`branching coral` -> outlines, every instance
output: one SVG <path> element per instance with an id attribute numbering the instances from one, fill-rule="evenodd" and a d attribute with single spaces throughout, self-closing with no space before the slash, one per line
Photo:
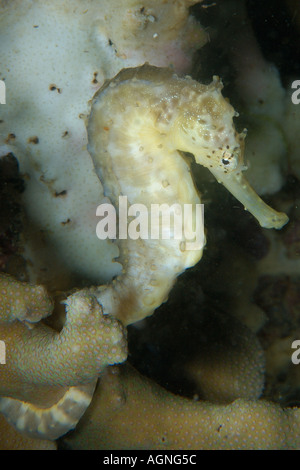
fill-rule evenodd
<path id="1" fill-rule="evenodd" d="M 16 281 L 9 276 L 1 272 L 0 279 L 0 323 L 10 323 L 16 320 L 32 322 L 37 322 L 51 314 L 53 308 L 52 299 L 48 296 L 47 292 L 43 286 L 36 286 Z"/>
<path id="2" fill-rule="evenodd" d="M 124 361 L 127 355 L 125 330 L 116 319 L 103 315 L 101 308 L 93 296 L 84 291 L 71 295 L 67 300 L 67 318 L 64 327 L 60 333 L 42 324 L 25 323 L 39 320 L 49 313 L 49 300 L 43 288 L 18 282 L 2 274 L 0 279 L 1 299 L 0 335 L 6 346 L 7 362 L 1 371 L 0 395 L 11 398 L 0 398 L 0 409 L 19 430 L 25 431 L 32 436 L 45 437 L 54 439 L 76 425 L 78 420 L 89 404 L 93 393 L 96 378 L 106 365 Z M 75 388 L 79 383 L 84 385 Z M 22 402 L 30 401 L 31 405 Z"/>
<path id="3" fill-rule="evenodd" d="M 101 90 L 96 98 L 89 126 L 89 149 L 93 157 L 96 169 L 104 184 L 105 191 L 117 206 L 117 197 L 122 193 L 128 194 L 130 203 L 141 201 L 148 205 L 154 201 L 161 201 L 197 204 L 199 200 L 191 179 L 188 166 L 176 149 L 196 152 L 196 161 L 206 165 L 230 188 L 234 185 L 233 192 L 257 214 L 262 225 L 279 227 L 286 222 L 286 215 L 274 212 L 259 199 L 246 183 L 241 182 L 243 138 L 236 133 L 232 125 L 233 110 L 229 104 L 223 99 L 217 82 L 206 88 L 189 79 L 179 79 L 168 70 L 162 70 L 149 66 L 138 69 L 126 70 Z M 113 314 L 127 324 L 149 315 L 165 299 L 177 275 L 184 269 L 197 261 L 201 255 L 201 245 L 192 250 L 186 250 L 186 240 L 159 240 L 139 244 L 140 253 L 136 251 L 136 240 L 130 241 L 121 249 L 124 274 L 109 286 L 80 292 L 68 298 L 67 321 L 61 333 L 57 336 L 42 325 L 27 331 L 24 325 L 17 323 L 2 329 L 2 335 L 10 347 L 10 362 L 12 366 L 5 369 L 2 394 L 18 397 L 18 376 L 20 375 L 20 392 L 24 400 L 24 377 L 30 388 L 36 385 L 52 387 L 71 385 L 76 385 L 79 375 L 81 383 L 85 383 L 102 371 L 104 365 L 124 360 L 122 331 L 109 329 L 117 326 L 117 321 L 103 316 L 102 311 Z M 21 430 L 24 425 L 18 414 L 28 417 L 30 434 L 54 438 L 74 425 L 82 410 L 68 427 L 58 427 L 51 421 L 56 419 L 56 409 L 63 410 L 62 402 L 70 403 L 71 390 L 48 412 L 35 412 L 35 406 L 22 404 L 11 398 L 1 398 L 1 409 Z M 25 307 L 25 315 L 11 313 L 11 302 L 3 309 L 5 320 L 17 315 L 23 319 L 30 308 L 30 301 L 27 297 L 29 289 L 5 278 L 3 295 L 9 288 L 14 292 L 20 291 L 20 312 Z M 111 357 L 102 333 L 101 328 L 108 328 L 108 341 L 112 341 Z M 21 344 L 26 360 L 25 367 L 18 369 Z M 113 117 L 116 113 L 114 104 L 124 109 L 124 115 Z M 151 165 L 146 172 L 137 170 L 139 162 L 144 166 Z M 40 367 L 30 372 L 38 354 Z M 161 179 L 160 192 L 157 188 L 156 176 L 159 172 Z M 68 359 L 71 354 L 77 368 L 72 368 Z M 155 267 L 148 274 L 145 262 Z M 136 158 L 136 172 L 132 175 L 132 163 Z M 133 140 L 137 142 L 138 149 L 130 150 Z M 176 181 L 179 171 L 182 176 L 179 187 Z M 89 292 L 93 292 L 97 297 L 101 307 Z M 161 278 L 155 278 L 152 272 L 156 270 Z M 120 352 L 114 345 L 120 341 Z M 133 126 L 125 126 L 123 122 L 131 122 Z M 143 177 L 148 181 L 146 192 Z M 23 336 L 22 344 L 15 339 Z M 11 375 L 13 379 L 13 387 L 10 391 Z M 196 104 L 194 108 L 189 105 L 191 101 Z M 136 180 L 140 172 L 141 181 Z M 151 167 L 154 173 L 151 178 Z M 46 424 L 50 417 L 50 425 Z"/>
<path id="4" fill-rule="evenodd" d="M 108 370 L 96 391 L 92 405 L 74 433 L 65 440 L 74 448 L 105 449 L 158 449 L 162 450 L 175 449 L 291 449 L 298 448 L 300 443 L 300 409 L 282 410 L 281 406 L 261 401 L 249 401 L 240 399 L 227 406 L 216 405 L 206 402 L 196 402 L 172 395 L 154 383 L 144 378 L 129 366 Z"/>

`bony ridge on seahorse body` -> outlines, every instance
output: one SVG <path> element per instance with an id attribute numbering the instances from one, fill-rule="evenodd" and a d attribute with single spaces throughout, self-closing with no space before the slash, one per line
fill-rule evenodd
<path id="1" fill-rule="evenodd" d="M 200 199 L 192 179 L 189 165 L 181 152 L 193 153 L 196 163 L 206 166 L 214 175 L 258 220 L 263 227 L 280 228 L 289 220 L 285 214 L 277 212 L 265 204 L 249 185 L 243 175 L 243 154 L 245 133 L 238 134 L 233 125 L 233 117 L 237 114 L 221 93 L 222 84 L 216 76 L 210 85 L 203 85 L 188 77 L 180 78 L 169 69 L 162 69 L 146 64 L 138 68 L 125 69 L 100 89 L 95 95 L 88 125 L 88 149 L 92 157 L 96 171 L 104 187 L 106 194 L 117 208 L 120 194 L 127 195 L 129 204 L 142 203 L 149 209 L 151 204 L 198 204 Z M 186 240 L 183 236 L 182 240 L 119 240 L 121 262 L 123 266 L 123 274 L 108 286 L 97 288 L 96 294 L 105 311 L 116 316 L 125 324 L 132 323 L 149 315 L 165 300 L 178 274 L 198 262 L 202 255 L 202 247 L 192 251 L 186 249 Z"/>

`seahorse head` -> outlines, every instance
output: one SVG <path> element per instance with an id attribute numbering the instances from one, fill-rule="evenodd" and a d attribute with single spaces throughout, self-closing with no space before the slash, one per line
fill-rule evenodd
<path id="1" fill-rule="evenodd" d="M 93 136 L 97 135 L 99 149 L 109 144 L 110 151 L 115 150 L 119 159 L 115 166 L 119 171 L 129 165 L 132 184 L 137 185 L 137 165 L 133 163 L 136 158 L 142 165 L 140 174 L 142 178 L 139 188 L 151 188 L 148 170 L 144 162 L 160 162 L 162 168 L 154 172 L 152 182 L 160 181 L 162 171 L 175 170 L 174 180 L 182 187 L 182 173 L 179 169 L 176 174 L 174 162 L 169 159 L 181 157 L 181 151 L 193 154 L 197 163 L 208 168 L 220 184 L 221 183 L 240 201 L 244 208 L 252 213 L 264 228 L 281 228 L 289 220 L 285 214 L 275 211 L 265 204 L 250 186 L 243 174 L 245 167 L 243 158 L 245 131 L 239 134 L 235 128 L 233 120 L 238 114 L 221 92 L 223 85 L 218 77 L 214 77 L 212 83 L 208 85 L 201 84 L 189 77 L 179 77 L 170 69 L 162 69 L 146 64 L 137 68 L 125 69 L 102 87 L 95 96 L 92 115 L 96 113 L 98 117 L 90 128 L 89 151 L 93 155 Z M 95 167 L 101 175 L 101 166 L 108 153 L 94 159 Z M 116 180 L 110 187 L 117 187 Z M 121 145 L 121 151 L 117 150 L 117 145 Z"/>
<path id="2" fill-rule="evenodd" d="M 233 118 L 238 115 L 227 99 L 223 97 L 221 91 L 223 86 L 219 78 L 215 77 L 210 85 L 203 85 L 191 79 L 187 80 L 182 88 L 178 105 L 178 116 L 176 120 L 176 126 L 175 136 L 178 149 L 192 153 L 195 157 L 196 162 L 210 169 L 227 173 L 244 169 L 244 160 L 243 162 L 245 130 L 239 134 L 236 130 L 233 122 Z"/>

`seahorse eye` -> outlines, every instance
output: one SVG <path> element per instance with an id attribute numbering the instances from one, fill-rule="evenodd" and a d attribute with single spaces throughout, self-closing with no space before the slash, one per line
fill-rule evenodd
<path id="1" fill-rule="evenodd" d="M 238 159 L 238 153 L 236 152 L 231 152 L 228 150 L 227 150 L 223 152 L 222 156 L 221 161 L 225 168 L 230 169 L 234 169 L 237 167 Z"/>

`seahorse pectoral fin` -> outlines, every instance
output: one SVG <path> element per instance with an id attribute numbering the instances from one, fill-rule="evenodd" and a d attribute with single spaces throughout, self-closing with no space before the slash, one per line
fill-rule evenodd
<path id="1" fill-rule="evenodd" d="M 284 213 L 276 211 L 269 206 L 261 199 L 248 182 L 240 170 L 236 172 L 226 173 L 214 169 L 210 169 L 211 173 L 216 177 L 217 181 L 223 184 L 229 191 L 233 195 L 244 205 L 245 210 L 248 210 L 258 221 L 261 226 L 265 228 L 270 228 L 281 229 L 289 220 L 288 216 Z"/>

